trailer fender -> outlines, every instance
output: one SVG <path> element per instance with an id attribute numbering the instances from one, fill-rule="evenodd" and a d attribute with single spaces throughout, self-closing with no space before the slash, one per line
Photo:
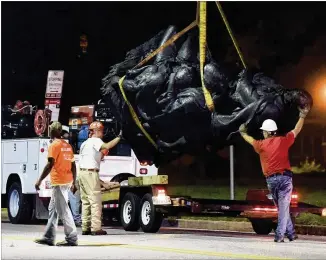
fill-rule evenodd
<path id="1" fill-rule="evenodd" d="M 118 182 L 120 183 L 126 180 L 128 180 L 129 177 L 135 177 L 135 175 L 130 173 L 120 173 L 116 175 L 109 181 L 114 182 Z"/>

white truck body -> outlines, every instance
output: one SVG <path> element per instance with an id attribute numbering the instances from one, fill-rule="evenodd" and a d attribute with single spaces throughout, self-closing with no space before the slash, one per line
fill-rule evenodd
<path id="1" fill-rule="evenodd" d="M 1 189 L 2 197 L 8 198 L 11 185 L 15 182 L 21 184 L 21 193 L 27 195 L 37 195 L 36 198 L 50 198 L 51 194 L 51 190 L 50 175 L 43 181 L 39 191 L 35 191 L 35 183 L 41 174 L 47 162 L 48 148 L 51 142 L 50 138 L 31 138 L 29 139 L 15 139 L 1 140 Z M 105 156 L 100 165 L 100 178 L 104 181 L 109 181 L 118 174 L 123 173 L 129 173 L 138 176 L 158 175 L 158 170 L 155 166 L 143 165 L 139 162 L 133 151 L 131 149 L 131 156 Z M 79 155 L 76 154 L 75 157 L 78 176 L 78 163 Z M 36 202 L 36 215 L 38 219 L 42 214 L 37 214 L 38 202 Z M 14 204 L 19 204 L 19 202 L 11 202 Z M 10 200 L 7 206 L 10 207 Z"/>

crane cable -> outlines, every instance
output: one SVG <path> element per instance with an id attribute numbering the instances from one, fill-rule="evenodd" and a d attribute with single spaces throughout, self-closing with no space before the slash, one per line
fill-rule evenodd
<path id="1" fill-rule="evenodd" d="M 230 26 L 222 8 L 221 3 L 220 5 L 219 1 L 216 1 L 216 4 L 220 13 L 224 23 L 226 27 L 234 45 L 242 63 L 243 67 L 246 69 L 247 67 L 244 61 L 244 59 L 242 53 L 234 36 Z"/>

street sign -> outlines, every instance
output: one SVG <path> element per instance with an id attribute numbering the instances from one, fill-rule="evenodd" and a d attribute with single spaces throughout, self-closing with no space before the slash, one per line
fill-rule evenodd
<path id="1" fill-rule="evenodd" d="M 52 111 L 51 121 L 59 121 L 59 116 L 61 100 L 59 99 L 45 99 L 45 107 Z"/>
<path id="2" fill-rule="evenodd" d="M 45 98 L 56 99 L 61 98 L 62 94 L 63 81 L 64 77 L 64 71 L 55 70 L 49 70 L 48 73 L 47 84 Z"/>

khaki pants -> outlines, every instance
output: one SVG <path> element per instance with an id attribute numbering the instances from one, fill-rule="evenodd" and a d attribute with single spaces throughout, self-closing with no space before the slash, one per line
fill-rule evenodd
<path id="1" fill-rule="evenodd" d="M 102 207 L 101 188 L 99 174 L 98 172 L 89 171 L 85 170 L 80 170 L 78 174 L 78 179 L 82 204 L 82 231 L 92 231 L 92 232 L 101 230 Z"/>

